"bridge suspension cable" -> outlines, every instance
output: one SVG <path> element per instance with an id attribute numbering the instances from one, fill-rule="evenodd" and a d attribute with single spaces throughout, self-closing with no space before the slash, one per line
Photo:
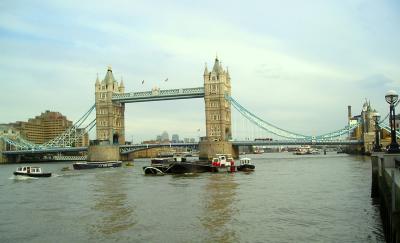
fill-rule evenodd
<path id="1" fill-rule="evenodd" d="M 88 126 L 82 129 L 80 127 L 87 119 L 91 113 L 95 108 L 95 105 L 93 105 L 77 122 L 63 133 L 44 144 L 41 146 L 48 147 L 61 147 L 70 146 L 74 143 L 85 134 L 87 133 L 86 128 L 91 125 L 90 124 L 95 123 L 95 119 L 91 121 Z"/>
<path id="2" fill-rule="evenodd" d="M 232 97 L 226 94 L 225 97 L 239 113 L 243 115 L 247 119 L 260 128 L 266 131 L 283 138 L 294 140 L 329 140 L 345 135 L 356 128 L 361 124 L 358 122 L 350 126 L 347 126 L 341 129 L 335 131 L 320 135 L 316 136 L 310 136 L 292 132 L 278 127 L 260 118 L 241 105 Z"/>
<path id="3" fill-rule="evenodd" d="M 314 137 L 318 140 L 323 140 L 330 139 L 334 138 L 339 137 L 345 134 L 348 134 L 348 132 L 353 130 L 359 126 L 360 124 L 361 123 L 357 121 L 357 123 L 350 126 L 346 126 L 345 128 L 339 129 L 339 130 L 324 134 L 316 136 Z"/>
<path id="4" fill-rule="evenodd" d="M 299 134 L 282 129 L 260 118 L 245 108 L 236 101 L 233 97 L 226 95 L 225 97 L 232 105 L 237 111 L 254 124 L 263 129 L 267 131 L 280 137 L 282 137 L 290 139 L 307 139 L 312 137 L 300 134 Z"/>

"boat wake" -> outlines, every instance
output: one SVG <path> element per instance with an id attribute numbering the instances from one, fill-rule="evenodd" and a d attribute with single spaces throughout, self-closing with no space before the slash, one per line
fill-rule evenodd
<path id="1" fill-rule="evenodd" d="M 24 176 L 20 176 L 16 175 L 18 176 L 11 176 L 9 179 L 21 181 L 30 180 L 35 180 L 39 179 L 39 178 Z"/>

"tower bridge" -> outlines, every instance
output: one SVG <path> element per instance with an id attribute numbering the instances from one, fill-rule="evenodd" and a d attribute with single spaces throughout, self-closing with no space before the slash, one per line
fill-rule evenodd
<path id="1" fill-rule="evenodd" d="M 3 141 L 2 156 L 16 156 L 27 154 L 67 152 L 78 151 L 88 151 L 88 158 L 93 160 L 110 159 L 109 154 L 114 154 L 119 160 L 120 154 L 125 154 L 140 149 L 164 146 L 169 145 L 149 144 L 125 145 L 125 105 L 130 103 L 199 98 L 203 98 L 205 106 L 206 134 L 199 143 L 191 144 L 174 144 L 168 146 L 198 146 L 201 159 L 209 159 L 218 153 L 228 153 L 238 156 L 238 146 L 262 145 L 344 145 L 366 147 L 366 142 L 371 143 L 370 133 L 374 125 L 371 121 L 371 116 L 368 112 L 368 107 L 364 107 L 363 112 L 358 120 L 350 121 L 344 128 L 328 133 L 316 136 L 303 135 L 286 130 L 272 124 L 259 117 L 244 107 L 231 96 L 231 78 L 228 70 L 223 68 L 217 57 L 210 72 L 206 65 L 203 75 L 203 86 L 199 87 L 162 90 L 154 87 L 151 91 L 137 92 L 126 92 L 122 79 L 119 83 L 114 77 L 111 67 L 109 67 L 103 80 L 98 77 L 95 82 L 95 104 L 69 129 L 59 136 L 44 144 L 34 144 L 20 137 L 11 137 L 4 135 L 0 135 L 0 142 Z M 279 138 L 271 141 L 240 141 L 232 136 L 232 107 L 246 120 L 258 128 Z M 82 127 L 88 131 L 96 126 L 96 140 L 102 145 L 77 148 L 71 147 L 76 139 L 84 134 L 75 132 Z M 96 119 L 91 121 L 88 126 L 83 125 L 93 110 L 96 114 Z M 349 137 L 350 132 L 355 134 L 354 139 Z"/>
<path id="2" fill-rule="evenodd" d="M 232 139 L 231 122 L 231 107 L 229 102 L 225 97 L 231 95 L 231 89 L 230 76 L 228 70 L 224 70 L 217 57 L 211 72 L 206 66 L 203 74 L 204 86 L 202 87 L 162 90 L 154 88 L 150 91 L 125 93 L 125 89 L 122 79 L 119 83 L 114 77 L 110 66 L 104 78 L 101 82 L 97 76 L 95 87 L 96 125 L 96 136 L 98 141 L 108 141 L 109 144 L 114 144 L 125 145 L 125 120 L 124 115 L 126 103 L 157 101 L 183 99 L 204 98 L 205 104 L 206 126 L 206 136 L 200 143 L 200 157 L 204 159 L 210 159 L 217 153 L 223 152 L 233 154 L 232 145 L 228 140 Z M 110 147 L 103 153 L 109 153 Z M 95 150 L 98 155 L 101 151 Z M 96 155 L 96 159 L 100 158 Z"/>

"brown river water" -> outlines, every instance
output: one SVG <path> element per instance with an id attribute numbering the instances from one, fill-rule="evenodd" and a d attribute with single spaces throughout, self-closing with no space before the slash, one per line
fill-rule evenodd
<path id="1" fill-rule="evenodd" d="M 384 242 L 378 207 L 370 198 L 371 184 L 371 163 L 369 157 L 364 157 L 330 153 L 326 155 L 295 155 L 288 153 L 266 153 L 258 155 L 248 155 L 256 166 L 256 171 L 251 173 L 205 173 L 185 175 L 143 176 L 142 167 L 149 164 L 149 160 L 136 160 L 133 167 L 72 171 L 60 171 L 65 166 L 72 168 L 72 162 L 47 163 L 39 164 L 44 170 L 54 172 L 51 178 L 27 179 L 16 179 L 12 174 L 18 165 L 14 164 L 0 165 L 0 242 Z"/>

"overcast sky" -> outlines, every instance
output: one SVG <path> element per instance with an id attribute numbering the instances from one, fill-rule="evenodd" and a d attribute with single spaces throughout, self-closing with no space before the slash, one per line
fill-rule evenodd
<path id="1" fill-rule="evenodd" d="M 46 110 L 59 111 L 72 120 L 77 120 L 94 102 L 94 86 L 97 72 L 103 79 L 108 65 L 112 66 L 116 79 L 123 77 L 127 92 L 150 90 L 154 85 L 164 89 L 202 86 L 204 65 L 212 66 L 216 53 L 224 66 L 229 68 L 232 81 L 232 95 L 244 106 L 260 117 L 287 130 L 312 135 L 336 130 L 345 126 L 347 117 L 347 105 L 353 105 L 353 114 L 359 114 L 364 100 L 369 98 L 373 107 L 383 114 L 387 113 L 388 107 L 384 100 L 385 92 L 390 89 L 400 90 L 400 2 L 396 0 L 365 0 L 339 1 L 335 0 L 227 1 L 61 1 L 14 1 L 2 0 L 0 4 L 0 70 L 1 84 L 0 107 L 0 124 L 31 118 Z M 205 134 L 204 101 L 200 99 L 126 104 L 126 137 L 135 141 L 152 138 L 166 130 L 171 134 L 177 133 L 184 137 L 195 137 Z M 233 122 L 239 124 L 238 119 L 236 115 Z"/>

